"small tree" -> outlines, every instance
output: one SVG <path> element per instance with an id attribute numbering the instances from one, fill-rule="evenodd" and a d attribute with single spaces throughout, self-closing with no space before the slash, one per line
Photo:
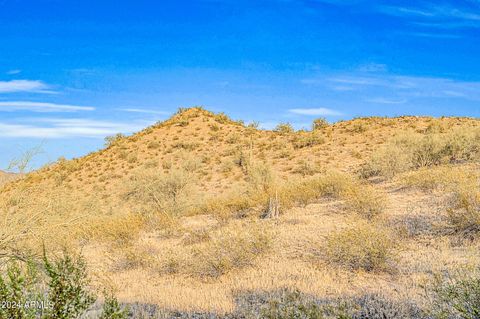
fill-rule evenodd
<path id="1" fill-rule="evenodd" d="M 320 130 L 324 129 L 329 126 L 329 125 L 328 121 L 324 118 L 318 118 L 313 121 L 313 131 Z"/>
<path id="2" fill-rule="evenodd" d="M 26 173 L 29 169 L 30 164 L 33 158 L 43 152 L 41 144 L 24 152 L 17 158 L 13 159 L 9 164 L 7 170 L 11 171 L 13 170 L 17 170 L 20 174 Z"/>
<path id="3" fill-rule="evenodd" d="M 293 133 L 294 131 L 294 129 L 290 123 L 280 123 L 275 127 L 274 131 L 278 132 L 282 134 L 286 134 Z"/>
<path id="4" fill-rule="evenodd" d="M 109 136 L 105 137 L 105 145 L 106 147 L 110 147 L 110 146 L 114 145 L 126 137 L 125 135 L 121 133 L 118 133 L 112 136 Z"/>

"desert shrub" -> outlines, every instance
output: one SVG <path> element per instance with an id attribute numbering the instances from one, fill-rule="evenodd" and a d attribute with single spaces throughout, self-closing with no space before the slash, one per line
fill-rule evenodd
<path id="1" fill-rule="evenodd" d="M 427 287 L 427 293 L 432 301 L 432 313 L 436 319 L 451 318 L 474 319 L 479 318 L 480 314 L 480 277 L 476 274 L 462 274 L 452 277 L 447 274 L 443 276 L 437 275 L 435 276 L 432 287 Z"/>
<path id="2" fill-rule="evenodd" d="M 252 162 L 250 154 L 248 154 L 241 148 L 240 148 L 235 151 L 233 162 L 241 168 L 244 173 L 248 173 Z"/>
<path id="3" fill-rule="evenodd" d="M 212 235 L 212 237 L 210 241 L 192 247 L 192 253 L 189 257 L 185 269 L 195 276 L 203 278 L 214 277 L 218 277 L 234 269 L 243 268 L 252 265 L 256 258 L 267 251 L 271 245 L 271 235 L 269 231 L 259 225 L 255 225 L 246 227 L 241 227 L 224 229 Z"/>
<path id="4" fill-rule="evenodd" d="M 208 199 L 198 207 L 198 213 L 210 214 L 222 221 L 226 221 L 233 216 L 243 213 L 250 210 L 261 203 L 265 198 L 264 194 L 257 194 L 250 192 L 248 192 L 249 190 L 242 189 L 226 195 L 222 197 L 212 198 Z"/>
<path id="5" fill-rule="evenodd" d="M 0 307 L 0 319 L 31 319 L 35 318 L 50 319 L 66 319 L 77 318 L 85 314 L 96 299 L 90 288 L 90 282 L 87 276 L 86 264 L 82 256 L 76 256 L 65 253 L 60 257 L 50 261 L 44 251 L 43 263 L 38 265 L 34 262 L 22 263 L 16 260 L 11 260 L 6 267 L 6 277 L 0 274 L 0 299 L 15 306 Z M 116 306 L 109 300 L 109 306 L 105 308 L 101 318 L 125 318 L 125 316 L 108 316 L 115 312 L 109 311 L 115 308 L 117 314 L 121 313 L 121 307 L 116 302 Z M 111 300 L 116 299 L 111 295 Z"/>
<path id="6" fill-rule="evenodd" d="M 236 133 L 233 134 L 228 136 L 226 140 L 227 143 L 231 144 L 235 144 L 239 143 L 241 139 L 240 140 L 240 135 Z"/>
<path id="7" fill-rule="evenodd" d="M 458 129 L 451 132 L 447 137 L 445 142 L 446 144 L 446 148 L 445 152 L 449 157 L 449 161 L 455 163 L 457 162 L 478 160 L 480 155 L 480 129 L 463 129 Z"/>
<path id="8" fill-rule="evenodd" d="M 218 132 L 220 130 L 220 126 L 218 124 L 214 123 L 209 125 L 210 129 L 214 132 Z"/>
<path id="9" fill-rule="evenodd" d="M 283 289 L 272 291 L 264 291 L 245 293 L 237 296 L 237 307 L 234 314 L 241 318 L 255 318 L 322 319 L 396 319 L 415 319 L 426 318 L 420 308 L 412 302 L 388 298 L 378 293 L 366 294 L 358 296 L 348 296 L 336 298 L 320 299 L 295 289 L 283 288 Z"/>
<path id="10" fill-rule="evenodd" d="M 254 191 L 262 191 L 265 193 L 270 193 L 274 190 L 275 186 L 276 179 L 273 171 L 269 165 L 265 163 L 254 163 L 250 165 L 250 169 L 248 170 L 248 174 L 247 178 L 249 183 Z"/>
<path id="11" fill-rule="evenodd" d="M 260 308 L 260 318 L 271 319 L 289 319 L 293 318 L 304 319 L 321 319 L 325 318 L 324 314 L 324 310 L 321 305 L 320 305 L 311 298 L 306 298 L 298 290 L 290 291 L 285 290 L 285 291 L 275 296 L 271 296 L 268 300 L 265 301 L 265 305 Z"/>
<path id="12" fill-rule="evenodd" d="M 131 185 L 128 186 L 128 190 L 126 194 L 127 198 L 134 198 L 145 209 L 150 211 L 165 212 L 175 214 L 179 213 L 189 205 L 189 200 L 187 194 L 192 181 L 191 175 L 185 169 L 172 169 L 166 174 L 156 171 L 138 172 L 133 178 Z"/>
<path id="13" fill-rule="evenodd" d="M 99 318 L 100 319 L 127 319 L 128 314 L 128 310 L 122 308 L 117 299 L 113 293 L 109 292 L 110 293 L 105 293 L 105 300 L 102 308 L 102 312 Z"/>
<path id="14" fill-rule="evenodd" d="M 77 317 L 83 313 L 93 304 L 96 299 L 94 295 L 90 292 L 88 287 L 90 283 L 87 276 L 86 263 L 82 256 L 78 256 L 72 257 L 67 254 L 51 262 L 44 253 L 44 263 L 46 273 L 49 279 L 48 286 L 48 298 L 52 303 L 52 307 L 47 310 L 46 318 L 68 319 Z"/>
<path id="15" fill-rule="evenodd" d="M 110 136 L 105 137 L 105 147 L 107 147 L 107 148 L 117 144 L 121 141 L 125 139 L 126 137 L 125 135 L 121 133 L 117 133 L 116 135 Z"/>
<path id="16" fill-rule="evenodd" d="M 383 176 L 390 178 L 397 174 L 408 170 L 411 166 L 410 155 L 400 148 L 394 145 L 386 145 L 373 152 L 368 161 L 363 164 L 360 170 L 360 177 L 367 178 L 374 176 Z"/>
<path id="17" fill-rule="evenodd" d="M 445 190 L 452 190 L 466 183 L 473 185 L 478 176 L 476 172 L 467 168 L 450 166 L 438 166 L 440 167 L 426 168 L 404 174 L 400 178 L 400 183 L 404 186 L 413 188 L 418 188 L 425 191 L 438 189 Z"/>
<path id="18" fill-rule="evenodd" d="M 35 307 L 23 307 L 23 305 L 27 305 L 31 303 L 36 303 L 40 297 L 35 290 L 35 285 L 37 278 L 36 270 L 34 264 L 29 262 L 23 270 L 18 262 L 11 260 L 3 270 L 5 273 L 5 277 L 0 273 L 0 300 L 2 304 L 0 308 L 0 319 L 31 319 L 36 318 L 36 311 Z"/>
<path id="19" fill-rule="evenodd" d="M 467 184 L 457 189 L 452 195 L 447 212 L 448 220 L 453 230 L 457 233 L 470 237 L 474 236 L 480 232 L 480 192 L 476 186 Z"/>
<path id="20" fill-rule="evenodd" d="M 250 122 L 247 126 L 248 128 L 257 129 L 259 128 L 260 124 L 258 121 L 252 121 L 254 122 Z"/>
<path id="21" fill-rule="evenodd" d="M 199 146 L 198 143 L 193 142 L 189 142 L 179 141 L 181 142 L 176 142 L 172 144 L 173 149 L 174 148 L 181 149 L 189 151 L 193 151 L 194 150 Z"/>
<path id="22" fill-rule="evenodd" d="M 293 172 L 301 175 L 305 177 L 306 176 L 314 175 L 315 174 L 319 172 L 318 166 L 317 168 L 316 165 L 309 161 L 301 160 L 298 165 L 293 171 Z"/>
<path id="23" fill-rule="evenodd" d="M 315 132 L 310 132 L 301 134 L 295 136 L 292 142 L 295 149 L 297 149 L 319 145 L 325 143 L 325 140 L 323 136 Z"/>
<path id="24" fill-rule="evenodd" d="M 221 112 L 215 115 L 215 120 L 219 123 L 224 124 L 228 124 L 226 123 L 232 122 L 228 116 L 225 113 Z"/>
<path id="25" fill-rule="evenodd" d="M 132 153 L 133 154 L 130 154 L 128 155 L 126 160 L 128 161 L 126 162 L 133 164 L 131 163 L 135 163 L 139 160 L 138 159 L 137 155 Z"/>
<path id="26" fill-rule="evenodd" d="M 293 126 L 289 123 L 280 123 L 275 127 L 274 131 L 275 131 L 281 134 L 289 134 L 294 132 L 294 130 Z"/>
<path id="27" fill-rule="evenodd" d="M 322 130 L 328 127 L 329 125 L 328 121 L 324 118 L 317 118 L 319 119 L 315 119 L 313 122 L 312 128 L 314 132 L 315 131 Z"/>
<path id="28" fill-rule="evenodd" d="M 147 144 L 147 148 L 150 149 L 157 149 L 161 147 L 161 144 L 157 141 L 151 141 Z"/>
<path id="29" fill-rule="evenodd" d="M 379 271 L 388 269 L 388 265 L 393 253 L 394 244 L 390 235 L 385 230 L 366 224 L 360 224 L 356 227 L 340 231 L 329 236 L 326 244 L 324 248 L 328 261 L 352 270 L 362 269 L 366 271 Z"/>
<path id="30" fill-rule="evenodd" d="M 117 215 L 115 219 L 110 217 L 104 218 L 99 218 L 94 221 L 83 234 L 86 239 L 91 238 L 102 241 L 107 241 L 115 244 L 119 246 L 127 246 L 139 237 L 137 236 L 147 224 L 147 217 L 142 215 L 131 213 Z M 152 222 L 152 216 L 149 216 L 148 222 Z"/>
<path id="31" fill-rule="evenodd" d="M 366 131 L 367 130 L 367 126 L 364 123 L 356 122 L 355 123 L 354 122 L 349 130 L 351 132 L 358 133 L 362 133 Z"/>
<path id="32" fill-rule="evenodd" d="M 27 196 L 22 192 L 12 192 L 7 202 L 0 200 L 0 214 L 3 218 L 0 222 L 0 264 L 3 259 L 18 258 L 22 259 L 27 251 L 21 243 L 36 235 L 37 236 L 41 233 L 40 229 L 45 220 L 43 212 L 32 213 L 27 219 L 23 214 L 14 213 L 17 211 L 12 207 L 27 207 L 30 203 Z"/>
<path id="33" fill-rule="evenodd" d="M 324 196 L 328 196 L 336 198 L 340 197 L 343 194 L 354 185 L 355 181 L 347 174 L 337 171 L 330 171 L 318 179 L 316 183 L 323 197 Z"/>
<path id="34" fill-rule="evenodd" d="M 411 302 L 390 299 L 380 294 L 365 294 L 345 301 L 345 304 L 350 306 L 343 313 L 348 314 L 347 317 L 353 319 L 403 319 L 424 318 L 424 315 L 420 308 Z"/>
<path id="35" fill-rule="evenodd" d="M 413 141 L 413 146 L 411 150 L 412 154 L 412 167 L 417 168 L 428 167 L 441 164 L 445 154 L 447 145 L 445 144 L 444 140 L 441 136 L 437 135 L 427 135 Z"/>
<path id="36" fill-rule="evenodd" d="M 368 219 L 372 219 L 380 214 L 385 210 L 386 206 L 386 199 L 384 195 L 375 190 L 375 188 L 369 185 L 363 185 L 359 184 L 351 187 L 344 192 L 344 196 L 347 207 L 351 210 L 355 212 Z"/>

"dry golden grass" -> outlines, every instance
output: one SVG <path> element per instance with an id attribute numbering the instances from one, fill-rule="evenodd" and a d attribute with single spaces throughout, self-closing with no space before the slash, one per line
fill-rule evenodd
<path id="1" fill-rule="evenodd" d="M 394 256 L 393 250 L 395 245 L 392 237 L 387 230 L 364 223 L 360 223 L 352 227 L 330 235 L 324 248 L 325 252 L 325 257 L 328 262 L 352 269 L 362 269 L 366 271 L 378 271 L 385 270 L 389 268 Z"/>

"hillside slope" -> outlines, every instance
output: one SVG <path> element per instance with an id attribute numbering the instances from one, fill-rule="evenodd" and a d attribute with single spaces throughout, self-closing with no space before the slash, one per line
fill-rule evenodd
<path id="1" fill-rule="evenodd" d="M 173 169 L 183 168 L 193 171 L 200 191 L 218 195 L 236 187 L 244 182 L 245 176 L 244 166 L 247 161 L 264 162 L 282 177 L 305 175 L 313 175 L 332 168 L 353 172 L 368 158 L 372 151 L 396 135 L 407 131 L 424 132 L 434 127 L 441 127 L 445 129 L 479 126 L 480 121 L 466 118 L 448 118 L 436 119 L 424 117 L 374 118 L 362 118 L 337 123 L 313 132 L 282 132 L 258 130 L 231 120 L 221 113 L 217 115 L 199 108 L 192 108 L 184 111 L 167 120 L 128 137 L 120 137 L 104 149 L 81 158 L 69 161 L 61 160 L 50 166 L 31 173 L 25 179 L 9 185 L 3 190 L 4 194 L 17 187 L 34 186 L 40 189 L 41 193 L 61 187 L 86 197 L 93 195 L 102 198 L 102 203 L 114 206 L 123 187 L 139 170 L 152 169 L 167 172 Z"/>
<path id="2" fill-rule="evenodd" d="M 105 149 L 71 161 L 63 160 L 8 183 L 0 191 L 0 255 L 40 251 L 43 242 L 49 250 L 81 248 L 90 266 L 96 286 L 107 282 L 116 289 L 121 300 L 140 312 L 157 312 L 167 319 L 180 312 L 204 313 L 202 319 L 249 310 L 253 306 L 275 305 L 282 291 L 293 292 L 293 297 L 328 301 L 337 298 L 369 298 L 381 294 L 388 306 L 403 312 L 411 302 L 427 310 L 430 296 L 424 296 L 424 285 L 433 285 L 434 274 L 453 274 L 464 269 L 477 269 L 480 265 L 480 185 L 480 121 L 476 119 L 412 117 L 384 118 L 362 118 L 337 123 L 306 132 L 294 132 L 284 125 L 276 131 L 260 130 L 198 108 L 180 111 L 170 119 L 131 136 L 111 138 Z"/>

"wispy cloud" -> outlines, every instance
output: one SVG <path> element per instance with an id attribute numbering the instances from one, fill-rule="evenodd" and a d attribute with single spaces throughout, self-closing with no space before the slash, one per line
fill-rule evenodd
<path id="1" fill-rule="evenodd" d="M 379 73 L 352 72 L 347 74 L 336 74 L 307 79 L 301 82 L 306 85 L 315 86 L 335 92 L 342 98 L 357 99 L 373 103 L 390 104 L 403 104 L 416 99 L 456 99 L 468 101 L 480 101 L 480 81 L 469 81 L 440 77 L 427 77 L 407 75 L 397 75 L 383 72 Z"/>
<path id="2" fill-rule="evenodd" d="M 376 63 L 367 63 L 369 64 L 364 64 L 359 66 L 357 69 L 360 72 L 384 72 L 388 71 L 388 68 L 386 64 Z"/>
<path id="3" fill-rule="evenodd" d="M 457 39 L 462 38 L 462 36 L 458 34 L 437 33 L 420 32 L 405 32 L 401 34 L 412 36 L 427 38 L 447 39 Z"/>
<path id="4" fill-rule="evenodd" d="M 140 108 L 120 108 L 116 110 L 127 112 L 134 113 L 151 114 L 166 115 L 172 114 L 170 112 L 157 110 L 148 109 Z"/>
<path id="5" fill-rule="evenodd" d="M 46 103 L 42 102 L 20 101 L 5 101 L 0 103 L 0 112 L 5 112 L 24 111 L 26 110 L 34 112 L 64 112 L 87 111 L 92 111 L 96 108 L 89 106 L 83 106 L 64 104 Z"/>
<path id="6" fill-rule="evenodd" d="M 380 98 L 373 98 L 365 100 L 368 102 L 382 104 L 404 104 L 408 101 L 405 99 L 398 99 Z"/>
<path id="7" fill-rule="evenodd" d="M 431 27 L 448 29 L 471 28 L 476 28 L 480 27 L 480 17 L 478 5 L 471 7 L 473 6 L 450 5 L 424 2 L 422 6 L 378 6 L 377 11 L 381 13 L 406 19 L 412 24 L 423 27 Z"/>
<path id="8" fill-rule="evenodd" d="M 383 12 L 388 14 L 400 16 L 410 16 L 426 18 L 447 19 L 469 20 L 474 21 L 480 21 L 480 14 L 470 11 L 466 8 L 460 8 L 449 6 L 432 4 L 427 7 L 422 8 L 414 7 L 386 6 L 380 7 Z"/>
<path id="9" fill-rule="evenodd" d="M 52 91 L 48 85 L 41 81 L 35 80 L 12 80 L 10 81 L 0 81 L 0 93 L 14 93 L 21 92 L 42 93 L 56 93 Z"/>
<path id="10" fill-rule="evenodd" d="M 335 110 L 330 109 L 326 108 L 296 108 L 287 110 L 291 113 L 302 115 L 317 116 L 338 116 L 342 115 L 342 113 Z"/>
<path id="11" fill-rule="evenodd" d="M 11 75 L 15 75 L 21 73 L 21 70 L 17 69 L 12 69 L 14 70 L 10 70 L 6 72 L 6 74 Z"/>
<path id="12" fill-rule="evenodd" d="M 119 122 L 103 121 L 84 119 L 66 119 L 38 118 L 29 120 L 25 123 L 10 123 L 0 122 L 0 136 L 4 137 L 25 138 L 73 138 L 84 137 L 91 138 L 100 138 L 121 132 L 124 133 L 129 133 L 137 131 L 152 123 L 142 121 L 142 122 L 129 123 Z"/>

